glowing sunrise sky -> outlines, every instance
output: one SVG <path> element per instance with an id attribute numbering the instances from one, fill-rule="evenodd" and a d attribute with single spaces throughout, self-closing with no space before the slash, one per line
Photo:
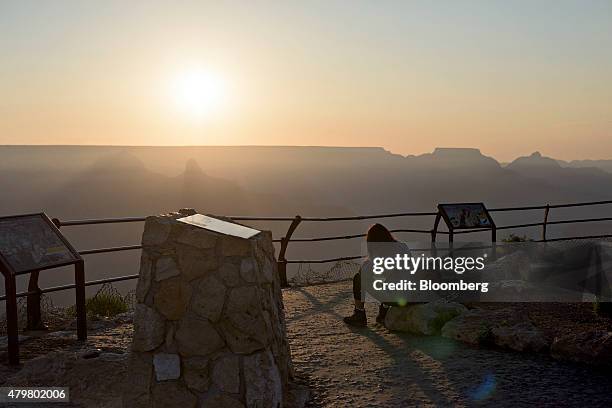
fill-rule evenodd
<path id="1" fill-rule="evenodd" d="M 477 147 L 500 160 L 509 160 L 536 150 L 559 159 L 612 158 L 612 1 L 243 1 L 50 1 L 0 0 L 0 144 L 261 145 L 381 146 L 400 154 L 419 154 L 437 147 Z"/>

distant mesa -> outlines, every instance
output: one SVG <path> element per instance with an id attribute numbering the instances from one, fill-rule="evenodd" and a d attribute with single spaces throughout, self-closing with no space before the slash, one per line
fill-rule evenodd
<path id="1" fill-rule="evenodd" d="M 481 152 L 478 148 L 457 148 L 439 147 L 434 149 L 433 155 L 440 157 L 463 158 L 473 158 L 484 157 Z"/>
<path id="2" fill-rule="evenodd" d="M 459 148 L 437 147 L 433 152 L 420 155 L 412 158 L 417 163 L 437 167 L 480 167 L 484 166 L 492 168 L 501 168 L 500 164 L 493 158 L 483 155 L 479 149 L 475 148 Z"/>

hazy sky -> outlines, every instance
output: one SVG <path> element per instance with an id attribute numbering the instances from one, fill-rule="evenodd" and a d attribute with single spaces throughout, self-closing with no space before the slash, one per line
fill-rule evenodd
<path id="1" fill-rule="evenodd" d="M 504 161 L 537 150 L 557 158 L 612 158 L 612 1 L 313 1 L 246 1 L 242 2 L 200 1 L 0 1 L 0 144 L 135 144 L 156 145 L 251 144 L 381 146 L 401 154 L 428 152 L 437 147 L 478 147 L 485 153 Z"/>

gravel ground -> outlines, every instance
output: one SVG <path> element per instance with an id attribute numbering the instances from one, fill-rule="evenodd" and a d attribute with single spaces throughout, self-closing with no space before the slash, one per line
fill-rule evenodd
<path id="1" fill-rule="evenodd" d="M 314 396 L 311 406 L 320 407 L 479 406 L 537 406 L 566 407 L 571 406 L 612 407 L 612 375 L 586 366 L 556 361 L 545 355 L 537 355 L 490 349 L 477 349 L 439 337 L 429 337 L 392 333 L 373 322 L 378 308 L 374 305 L 368 305 L 369 327 L 356 330 L 345 325 L 340 318 L 352 312 L 350 282 L 290 289 L 284 292 L 288 331 L 295 371 L 298 377 L 312 388 Z"/>

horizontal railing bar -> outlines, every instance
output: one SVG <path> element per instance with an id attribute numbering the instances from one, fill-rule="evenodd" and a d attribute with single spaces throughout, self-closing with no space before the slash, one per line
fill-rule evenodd
<path id="1" fill-rule="evenodd" d="M 499 226 L 495 229 L 499 230 L 511 229 L 528 227 L 541 226 L 547 224 L 547 225 L 566 224 L 574 223 L 593 222 L 608 221 L 612 221 L 612 217 L 605 217 L 601 218 L 577 219 L 553 221 L 530 223 L 509 225 L 505 226 Z M 490 231 L 490 229 L 476 229 L 472 230 L 466 230 L 454 231 L 454 234 L 462 234 L 479 232 Z"/>
<path id="2" fill-rule="evenodd" d="M 490 212 L 500 212 L 515 211 L 536 210 L 545 209 L 547 205 L 543 205 L 539 206 L 532 206 L 514 207 L 492 208 L 491 208 L 486 209 Z M 554 207 L 551 204 L 550 208 Z"/>
<path id="3" fill-rule="evenodd" d="M 548 206 L 551 208 L 564 208 L 571 207 L 588 206 L 599 205 L 612 204 L 612 200 L 602 200 L 604 201 L 583 202 L 576 203 L 558 204 Z"/>
<path id="4" fill-rule="evenodd" d="M 597 205 L 612 204 L 612 200 L 605 200 L 603 201 L 581 202 L 577 203 L 557 204 L 552 204 L 548 205 L 548 208 L 564 208 L 571 207 L 590 206 Z M 542 205 L 540 206 L 531 206 L 515 207 L 495 208 L 491 208 L 487 210 L 490 212 L 518 211 L 527 210 L 534 210 L 543 209 L 547 208 L 547 205 Z"/>
<path id="5" fill-rule="evenodd" d="M 498 230 L 513 229 L 518 228 L 531 227 L 536 226 L 540 226 L 544 225 L 544 222 L 538 222 L 536 223 L 529 223 L 512 225 L 502 226 L 495 228 Z M 551 224 L 551 222 L 547 222 L 547 224 Z"/>
<path id="6" fill-rule="evenodd" d="M 410 213 L 401 213 L 379 214 L 358 216 L 332 217 L 301 217 L 301 221 L 321 222 L 330 221 L 341 221 L 360 220 L 371 219 L 388 218 L 414 216 L 433 216 L 437 215 L 437 212 L 412 212 Z M 227 216 L 233 220 L 244 221 L 293 221 L 296 217 L 266 217 L 244 216 Z"/>
<path id="7" fill-rule="evenodd" d="M 95 249 L 85 250 L 79 251 L 80 256 L 81 255 L 86 255 L 106 253 L 125 251 L 142 249 L 142 245 L 134 245 L 130 246 L 115 247 Z"/>
<path id="8" fill-rule="evenodd" d="M 362 220 L 370 219 L 391 218 L 397 217 L 420 216 L 433 216 L 437 215 L 437 212 L 414 212 L 410 213 L 398 213 L 386 214 L 370 215 L 358 216 L 336 217 L 302 217 L 301 220 L 304 221 L 339 221 Z"/>
<path id="9" fill-rule="evenodd" d="M 39 293 L 48 293 L 71 289 L 73 289 L 77 286 L 74 284 L 68 284 L 52 287 L 46 288 L 39 291 L 31 291 L 18 293 L 15 297 L 23 297 Z M 102 284 L 115 282 L 136 279 L 140 276 L 137 274 L 133 275 L 128 275 L 85 282 L 85 286 L 93 286 Z M 2 295 L 4 296 L 0 296 L 0 301 L 6 300 L 6 295 Z"/>
<path id="10" fill-rule="evenodd" d="M 317 238 L 319 237 L 307 238 L 292 238 L 288 241 L 290 242 L 312 242 L 325 241 L 336 240 L 351 239 L 364 237 L 367 235 L 365 234 L 358 234 L 354 235 L 334 236 L 325 237 L 323 237 Z"/>
<path id="11" fill-rule="evenodd" d="M 361 259 L 365 257 L 363 256 L 352 256 L 348 257 L 344 257 L 334 258 L 319 260 L 289 260 L 285 262 L 289 264 L 306 263 L 326 263 L 342 261 L 346 260 L 350 260 Z"/>
<path id="12" fill-rule="evenodd" d="M 552 238 L 544 240 L 538 240 L 532 242 L 545 242 L 562 241 L 571 240 L 590 239 L 611 238 L 612 238 L 612 235 L 593 235 L 589 236 L 578 236 L 572 237 Z"/>
<path id="13" fill-rule="evenodd" d="M 390 230 L 390 232 L 394 233 L 398 232 L 403 233 L 414 233 L 431 234 L 431 230 L 427 230 L 409 229 L 393 229 L 395 230 Z M 448 234 L 448 232 L 444 231 L 442 232 L 438 231 L 438 233 L 444 234 Z"/>
<path id="14" fill-rule="evenodd" d="M 134 274 L 130 275 L 126 275 L 118 277 L 103 279 L 91 281 L 85 283 L 85 286 L 92 286 L 106 283 L 110 283 L 120 281 L 130 280 L 139 278 L 139 274 Z"/>
<path id="15" fill-rule="evenodd" d="M 280 217 L 250 216 L 227 216 L 227 218 L 238 221 L 292 221 L 296 218 L 294 217 Z"/>
<path id="16" fill-rule="evenodd" d="M 457 230 L 453 231 L 453 235 L 462 234 L 467 234 L 471 233 L 484 232 L 491 231 L 491 229 L 486 228 L 484 229 L 479 229 L 461 230 Z M 438 231 L 437 234 L 444 233 L 439 231 Z M 443 232 L 448 234 L 450 233 L 448 232 Z"/>
<path id="17" fill-rule="evenodd" d="M 63 227 L 64 226 L 72 226 L 91 225 L 104 224 L 121 223 L 140 222 L 144 222 L 146 219 L 146 217 L 127 217 L 123 218 L 116 218 L 94 219 L 75 220 L 71 220 L 63 221 L 59 220 L 59 225 Z"/>
<path id="18" fill-rule="evenodd" d="M 547 223 L 548 225 L 557 224 L 577 223 L 590 222 L 608 221 L 612 221 L 612 217 L 605 217 L 601 218 L 597 218 L 581 219 L 566 220 L 552 221 L 548 221 Z"/>
<path id="19" fill-rule="evenodd" d="M 301 238 L 291 238 L 288 242 L 314 242 L 336 240 L 351 239 L 365 237 L 368 235 L 363 233 L 361 234 L 349 235 L 335 236 L 323 237 Z M 403 229 L 396 229 L 394 230 L 390 230 L 391 233 L 416 233 L 431 234 L 430 230 Z M 444 234 L 448 234 L 448 232 L 438 232 Z"/>

